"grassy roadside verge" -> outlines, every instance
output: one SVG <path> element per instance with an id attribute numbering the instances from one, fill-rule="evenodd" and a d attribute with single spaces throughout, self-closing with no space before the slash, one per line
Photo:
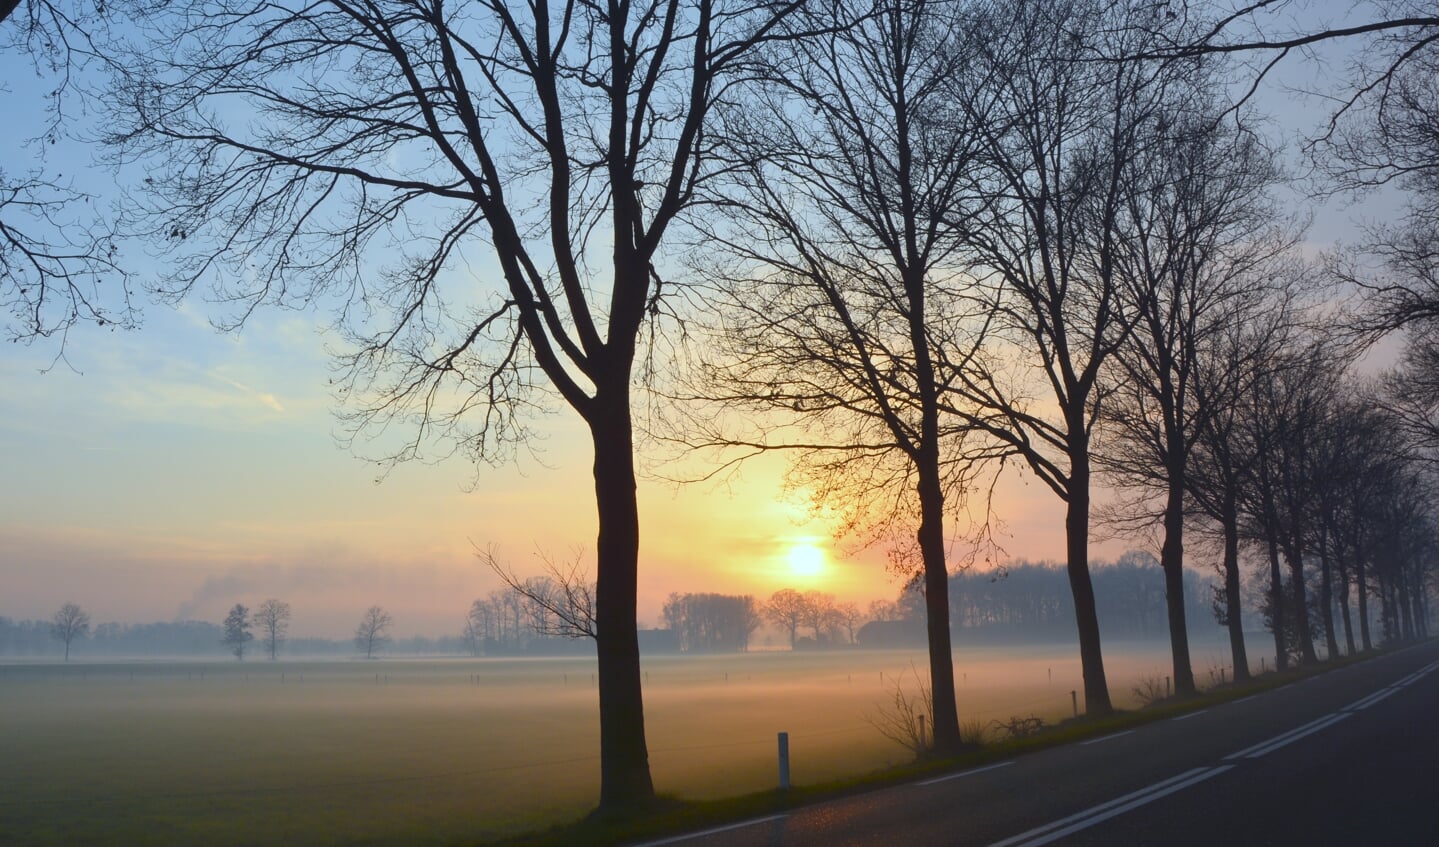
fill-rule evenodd
<path id="1" fill-rule="evenodd" d="M 479 842 L 475 847 L 560 847 L 564 845 L 590 845 L 608 847 L 673 836 L 783 812 L 816 803 L 890 787 L 941 774 L 955 772 L 1136 727 L 1283 687 L 1299 680 L 1376 658 L 1393 650 L 1381 649 L 1358 655 L 1342 657 L 1312 667 L 1262 674 L 1243 684 L 1230 683 L 1211 688 L 1194 697 L 1162 699 L 1138 710 L 1117 712 L 1103 718 L 1080 717 L 1060 722 L 1025 738 L 992 741 L 958 757 L 928 758 L 842 780 L 794 787 L 787 791 L 771 790 L 702 803 L 663 796 L 652 809 L 625 819 L 603 819 L 593 816 L 544 831 L 493 841 Z"/>

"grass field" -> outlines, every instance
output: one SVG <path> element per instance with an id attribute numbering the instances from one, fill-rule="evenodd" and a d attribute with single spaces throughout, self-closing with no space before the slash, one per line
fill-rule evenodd
<path id="1" fill-rule="evenodd" d="M 367 661 L 0 665 L 0 844 L 51 845 L 468 844 L 576 818 L 593 806 L 598 794 L 598 731 L 592 659 L 409 661 Z M 867 722 L 908 667 L 925 668 L 923 653 L 843 651 L 646 659 L 646 730 L 657 789 L 683 798 L 711 799 L 774 787 L 776 732 L 790 732 L 793 780 L 800 785 L 862 774 L 911 757 Z M 959 649 L 955 666 L 962 721 L 970 723 L 1034 714 L 1051 721 L 1071 715 L 1070 691 L 1081 688 L 1076 649 L 1062 646 Z M 1167 645 L 1109 646 L 1105 663 L 1116 704 L 1124 707 L 1137 680 L 1167 674 Z M 1203 683 L 1226 655 L 1218 642 L 1194 645 L 1195 674 Z"/>

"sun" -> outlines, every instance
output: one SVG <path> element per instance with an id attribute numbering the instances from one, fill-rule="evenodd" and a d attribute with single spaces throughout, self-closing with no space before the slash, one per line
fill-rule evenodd
<path id="1" fill-rule="evenodd" d="M 821 548 L 812 543 L 803 542 L 792 545 L 789 549 L 787 555 L 787 561 L 791 574 L 797 577 L 814 577 L 819 575 L 824 571 L 827 557 Z"/>

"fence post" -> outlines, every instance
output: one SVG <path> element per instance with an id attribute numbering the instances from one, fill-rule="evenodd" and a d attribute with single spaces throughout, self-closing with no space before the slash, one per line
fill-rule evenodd
<path id="1" fill-rule="evenodd" d="M 1077 718 L 1078 716 L 1077 699 L 1077 691 L 1073 690 L 1071 692 L 1072 705 L 1074 717 Z"/>
<path id="2" fill-rule="evenodd" d="M 786 792 L 790 787 L 790 772 L 789 739 L 787 732 L 778 732 L 778 753 L 779 789 Z"/>

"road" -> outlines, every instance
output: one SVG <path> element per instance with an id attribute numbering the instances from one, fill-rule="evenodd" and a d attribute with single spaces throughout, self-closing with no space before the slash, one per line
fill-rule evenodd
<path id="1" fill-rule="evenodd" d="M 1439 642 L 1430 642 L 1308 678 L 1277 689 L 1134 729 L 969 770 L 823 803 L 714 830 L 647 843 L 648 847 L 807 847 L 915 845 L 991 845 L 997 847 L 1056 845 L 1435 845 L 1439 837 Z"/>

